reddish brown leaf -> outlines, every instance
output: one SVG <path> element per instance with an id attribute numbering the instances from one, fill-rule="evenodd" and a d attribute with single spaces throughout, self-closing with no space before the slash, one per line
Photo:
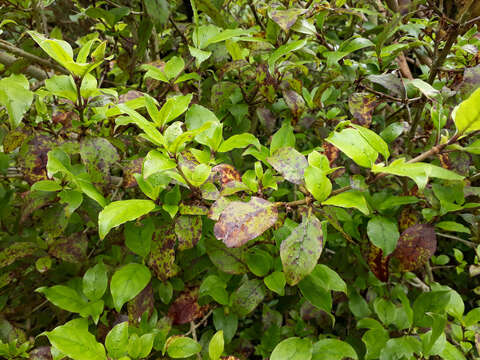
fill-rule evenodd
<path id="1" fill-rule="evenodd" d="M 207 306 L 201 307 L 198 303 L 198 288 L 190 289 L 182 293 L 171 305 L 168 311 L 168 315 L 172 320 L 173 324 L 176 325 L 185 324 L 200 318 L 204 316 Z"/>
<path id="2" fill-rule="evenodd" d="M 139 323 L 143 314 L 147 312 L 149 318 L 153 312 L 154 308 L 154 298 L 153 289 L 150 282 L 137 296 L 128 303 L 128 307 L 129 321 L 133 323 Z"/>
<path id="3" fill-rule="evenodd" d="M 370 246 L 370 250 L 368 258 L 368 263 L 371 271 L 379 280 L 383 282 L 388 282 L 389 272 L 388 266 L 389 266 L 390 255 L 386 257 L 383 256 L 383 251 L 379 248 L 372 244 Z"/>
<path id="4" fill-rule="evenodd" d="M 399 260 L 401 270 L 406 271 L 412 271 L 424 265 L 434 253 L 436 249 L 437 243 L 434 227 L 427 224 L 419 224 L 408 228 L 401 235 L 398 241 L 397 246 L 392 255 Z"/>
<path id="5" fill-rule="evenodd" d="M 125 188 L 129 188 L 137 186 L 137 182 L 134 176 L 135 173 L 139 173 L 139 175 L 142 171 L 142 166 L 144 159 L 143 157 L 129 161 L 124 167 L 123 170 L 123 185 Z"/>
<path id="6" fill-rule="evenodd" d="M 217 238 L 223 240 L 227 247 L 239 247 L 260 235 L 269 228 L 275 224 L 278 214 L 276 207 L 268 201 L 257 197 L 252 197 L 249 202 L 242 202 L 238 201 L 232 202 L 226 206 L 221 215 L 219 221 L 215 224 L 214 233 Z"/>
<path id="7" fill-rule="evenodd" d="M 374 110 L 378 103 L 378 101 L 375 95 L 367 93 L 355 93 L 350 96 L 349 102 L 349 109 L 352 114 L 354 118 L 353 122 L 362 126 L 369 127 L 371 123 Z"/>
<path id="8" fill-rule="evenodd" d="M 328 159 L 331 165 L 335 162 L 339 155 L 340 150 L 335 146 L 334 145 L 327 142 L 324 142 L 322 146 L 323 147 L 325 151 L 324 152 L 325 155 Z"/>

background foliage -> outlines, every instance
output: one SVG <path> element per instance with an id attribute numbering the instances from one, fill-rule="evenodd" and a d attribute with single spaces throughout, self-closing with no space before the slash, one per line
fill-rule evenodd
<path id="1" fill-rule="evenodd" d="M 313 360 L 338 359 L 474 359 L 480 357 L 479 307 L 480 207 L 480 120 L 479 3 L 471 0 L 353 0 L 265 1 L 243 0 L 139 1 L 3 0 L 0 11 L 0 357 L 9 358 L 96 360 L 151 358 Z"/>

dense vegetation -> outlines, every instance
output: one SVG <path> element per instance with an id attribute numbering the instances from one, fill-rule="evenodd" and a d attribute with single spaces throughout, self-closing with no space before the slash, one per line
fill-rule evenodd
<path id="1" fill-rule="evenodd" d="M 477 30 L 480 2 L 472 0 L 310 0 L 306 1 L 208 0 L 169 1 L 165 0 L 1 0 L 0 13 L 0 358 L 99 360 L 114 359 L 217 359 L 325 360 L 344 359 L 473 359 L 480 358 L 480 192 L 480 36 Z"/>

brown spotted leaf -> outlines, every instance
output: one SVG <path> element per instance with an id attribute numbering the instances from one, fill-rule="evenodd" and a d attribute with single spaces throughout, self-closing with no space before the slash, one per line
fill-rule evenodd
<path id="1" fill-rule="evenodd" d="M 283 97 L 285 101 L 285 102 L 290 109 L 295 119 L 297 119 L 301 116 L 305 109 L 305 102 L 303 98 L 296 92 L 293 90 L 289 89 L 283 91 Z"/>
<path id="2" fill-rule="evenodd" d="M 240 182 L 241 180 L 241 176 L 239 172 L 231 165 L 227 164 L 219 164 L 212 168 L 212 173 L 216 175 L 215 178 L 219 178 L 218 179 L 222 188 L 223 189 L 227 183 L 234 181 L 236 181 Z"/>
<path id="3" fill-rule="evenodd" d="M 207 207 L 203 205 L 199 204 L 187 204 L 181 203 L 179 207 L 179 213 L 182 215 L 196 215 L 200 216 L 203 215 L 207 215 L 209 211 Z"/>
<path id="4" fill-rule="evenodd" d="M 37 251 L 38 247 L 34 243 L 28 242 L 18 242 L 11 245 L 0 252 L 0 268 L 6 267 L 14 262 L 18 259 L 33 255 Z"/>
<path id="5" fill-rule="evenodd" d="M 434 227 L 427 224 L 419 224 L 410 227 L 402 233 L 398 241 L 397 246 L 392 255 L 399 261 L 400 269 L 404 271 L 412 271 L 426 264 L 430 258 L 436 251 L 437 242 Z"/>
<path id="6" fill-rule="evenodd" d="M 88 242 L 87 236 L 83 233 L 75 233 L 65 238 L 60 238 L 53 240 L 53 243 L 49 245 L 49 249 L 48 250 L 49 254 L 59 259 L 67 262 L 76 263 L 80 263 L 86 259 Z"/>
<path id="7" fill-rule="evenodd" d="M 353 122 L 360 125 L 365 127 L 369 127 L 371 123 L 374 110 L 378 103 L 378 101 L 375 95 L 367 93 L 355 93 L 350 96 L 349 102 L 349 109 L 352 114 L 354 118 Z"/>
<path id="8" fill-rule="evenodd" d="M 137 186 L 137 182 L 135 177 L 134 174 L 140 174 L 142 171 L 142 166 L 144 159 L 143 157 L 128 161 L 124 167 L 123 168 L 123 185 L 125 188 L 129 188 Z"/>
<path id="9" fill-rule="evenodd" d="M 171 305 L 168 311 L 168 316 L 171 318 L 174 325 L 178 325 L 185 324 L 200 318 L 204 316 L 207 307 L 201 307 L 198 303 L 198 288 L 194 289 L 190 289 L 182 293 Z"/>
<path id="10" fill-rule="evenodd" d="M 205 239 L 205 245 L 208 256 L 213 264 L 222 271 L 229 274 L 242 274 L 247 272 L 246 261 L 246 248 L 227 248 L 223 242 L 217 240 L 211 236 L 207 236 Z"/>
<path id="11" fill-rule="evenodd" d="M 119 161 L 119 156 L 116 149 L 107 139 L 99 137 L 88 137 L 82 140 L 80 150 L 81 159 L 87 170 L 93 183 L 100 184 L 105 183 L 110 178 L 110 169 L 112 165 Z"/>
<path id="12" fill-rule="evenodd" d="M 404 207 L 401 212 L 399 218 L 399 228 L 400 232 L 404 231 L 408 228 L 413 226 L 416 225 L 421 217 L 421 214 L 417 211 L 415 210 L 411 207 Z"/>
<path id="13" fill-rule="evenodd" d="M 368 258 L 368 264 L 372 272 L 379 280 L 383 282 L 387 282 L 389 275 L 389 271 L 388 264 L 389 266 L 390 255 L 385 257 L 383 256 L 383 252 L 380 248 L 375 246 L 376 245 L 371 244 L 369 253 Z"/>
<path id="14" fill-rule="evenodd" d="M 21 146 L 27 137 L 27 134 L 21 131 L 13 130 L 9 132 L 8 132 L 3 140 L 3 145 L 4 153 L 7 154 L 11 152 L 17 148 L 17 147 Z"/>
<path id="15" fill-rule="evenodd" d="M 277 172 L 278 172 L 287 180 L 295 184 L 302 184 L 304 177 L 304 172 L 308 165 L 307 158 L 292 147 L 284 147 L 275 151 L 273 155 L 266 160 L 270 163 Z"/>
<path id="16" fill-rule="evenodd" d="M 178 265 L 175 264 L 175 250 L 176 236 L 174 230 L 173 224 L 165 224 L 159 228 L 158 228 L 152 240 L 150 256 L 148 262 L 149 267 L 153 270 L 158 279 L 164 281 L 171 277 L 175 276 L 179 270 Z"/>
<path id="17" fill-rule="evenodd" d="M 260 235 L 276 223 L 278 215 L 276 207 L 268 201 L 257 197 L 252 197 L 249 202 L 244 202 L 236 201 L 231 203 L 226 206 L 214 228 L 214 233 L 216 237 L 224 242 L 227 247 L 239 247 Z"/>
<path id="18" fill-rule="evenodd" d="M 324 153 L 325 155 L 328 159 L 331 166 L 332 166 L 333 163 L 338 159 L 340 151 L 337 147 L 330 143 L 325 141 L 322 145 L 322 146 L 324 149 Z"/>
<path id="19" fill-rule="evenodd" d="M 47 172 L 46 167 L 48 159 L 47 153 L 57 145 L 56 142 L 48 137 L 43 135 L 38 135 L 31 140 L 30 140 L 26 146 L 22 146 L 18 159 L 18 163 L 24 175 L 24 179 L 31 185 L 38 181 L 47 179 Z"/>
<path id="20" fill-rule="evenodd" d="M 265 288 L 262 281 L 258 279 L 254 279 L 245 281 L 232 295 L 232 307 L 235 312 L 241 317 L 245 316 L 252 312 L 263 300 L 265 296 L 266 292 Z"/>
<path id="21" fill-rule="evenodd" d="M 269 17 L 276 23 L 285 31 L 288 31 L 296 22 L 299 16 L 307 11 L 306 9 L 299 9 L 292 8 L 285 10 L 271 10 L 269 13 Z"/>
<path id="22" fill-rule="evenodd" d="M 178 250 L 185 250 L 193 248 L 197 244 L 200 239 L 202 235 L 202 218 L 199 216 L 193 216 L 183 215 L 176 218 L 175 223 L 175 232 L 177 236 L 178 244 Z"/>
<path id="23" fill-rule="evenodd" d="M 289 285 L 293 286 L 297 284 L 305 277 L 311 273 L 315 267 L 323 249 L 323 236 L 321 223 L 316 216 L 312 215 L 303 216 L 302 223 L 297 226 L 281 244 L 280 249 L 280 255 L 286 280 Z"/>

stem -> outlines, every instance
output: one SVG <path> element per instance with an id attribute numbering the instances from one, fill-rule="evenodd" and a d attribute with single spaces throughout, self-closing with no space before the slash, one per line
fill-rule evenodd
<path id="1" fill-rule="evenodd" d="M 266 32 L 266 28 L 259 17 L 259 16 L 253 3 L 253 0 L 249 0 L 248 3 L 249 6 L 253 14 L 256 21 L 262 29 L 265 33 Z"/>
<path id="2" fill-rule="evenodd" d="M 436 232 L 436 235 L 442 237 L 452 239 L 460 242 L 464 244 L 469 247 L 473 248 L 473 249 L 477 248 L 477 244 L 474 243 L 470 241 L 452 235 Z"/>
<path id="3" fill-rule="evenodd" d="M 307 197 L 303 199 L 290 202 L 277 202 L 273 204 L 275 207 L 279 207 L 283 206 L 287 207 L 291 207 L 303 205 L 309 205 L 307 204 L 311 203 L 312 199 L 311 197 Z"/>

